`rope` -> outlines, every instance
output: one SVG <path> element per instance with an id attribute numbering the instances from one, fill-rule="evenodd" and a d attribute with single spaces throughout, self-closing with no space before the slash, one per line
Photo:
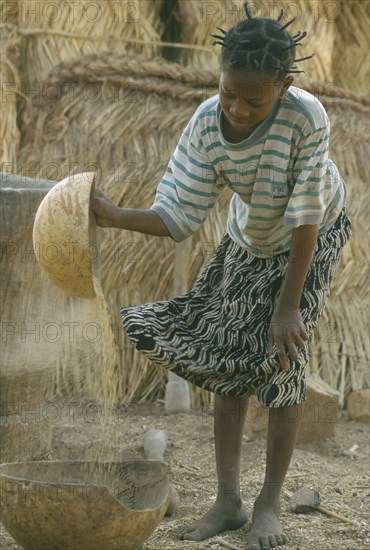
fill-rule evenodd
<path id="1" fill-rule="evenodd" d="M 104 52 L 100 54 L 92 54 L 84 56 L 79 59 L 69 62 L 63 62 L 56 66 L 49 74 L 46 82 L 51 82 L 55 83 L 72 79 L 81 78 L 90 81 L 95 81 L 102 79 L 110 78 L 117 75 L 126 74 L 163 77 L 190 83 L 194 85 L 204 85 L 208 83 L 218 86 L 218 81 L 219 75 L 213 71 L 209 71 L 190 69 L 179 64 L 173 63 L 169 63 L 165 60 L 161 58 L 149 59 L 147 57 L 129 54 L 125 54 L 121 56 L 115 56 L 108 52 Z"/>
<path id="2" fill-rule="evenodd" d="M 60 37 L 97 42 L 102 42 L 111 41 L 133 43 L 138 44 L 185 49 L 197 50 L 206 52 L 213 55 L 213 51 L 210 47 L 181 43 L 157 41 L 150 41 L 119 36 L 109 34 L 104 36 L 91 36 L 82 34 L 59 30 L 36 28 L 32 29 L 20 28 L 14 25 L 7 23 L 0 23 L 0 30 L 13 31 L 21 36 L 31 36 L 45 35 L 60 36 Z"/>
<path id="3" fill-rule="evenodd" d="M 219 73 L 212 71 L 204 71 L 187 68 L 175 63 L 169 63 L 162 58 L 148 59 L 142 56 L 130 55 L 115 56 L 108 52 L 100 54 L 86 55 L 75 61 L 59 63 L 49 74 L 43 85 L 45 92 L 43 99 L 32 102 L 33 105 L 44 105 L 48 103 L 47 95 L 47 89 L 51 87 L 61 87 L 68 82 L 111 82 L 118 86 L 125 87 L 129 84 L 135 85 L 136 89 L 149 93 L 167 94 L 174 98 L 185 99 L 201 99 L 204 95 L 204 88 L 208 86 L 208 95 L 212 92 L 217 93 Z M 359 94 L 326 84 L 320 84 L 316 82 L 305 81 L 301 83 L 302 88 L 318 97 L 324 106 L 345 110 L 349 109 L 365 115 L 369 113 L 369 101 L 363 94 Z"/>
<path id="4" fill-rule="evenodd" d="M 61 84 L 69 80 L 85 80 L 89 82 L 99 82 L 103 80 L 118 81 L 117 74 L 124 74 L 164 77 L 190 83 L 194 86 L 201 85 L 218 86 L 219 72 L 190 69 L 175 63 L 169 63 L 160 57 L 153 60 L 137 55 L 127 54 L 116 56 L 108 52 L 100 53 L 83 56 L 75 61 L 59 63 L 50 73 L 44 85 Z M 360 94 L 338 87 L 334 83 L 324 84 L 316 82 L 304 81 L 301 87 L 319 98 L 324 105 L 337 106 L 341 108 L 350 108 L 358 112 L 367 113 L 367 111 L 360 108 L 361 104 L 367 108 L 370 104 L 367 94 Z M 22 36 L 53 35 L 76 39 L 95 41 L 117 41 L 198 50 L 214 53 L 208 48 L 203 46 L 159 41 L 148 41 L 111 35 L 103 36 L 90 36 L 58 30 L 44 29 L 23 29 L 8 23 L 1 23 L 0 28 Z M 180 88 L 178 97 L 175 92 L 167 91 L 172 97 L 184 98 L 183 93 Z M 351 102 L 336 105 L 337 99 L 343 99 Z M 200 96 L 194 90 L 194 100 Z M 188 91 L 185 98 L 190 97 Z M 157 86 L 152 90 L 157 92 Z"/>

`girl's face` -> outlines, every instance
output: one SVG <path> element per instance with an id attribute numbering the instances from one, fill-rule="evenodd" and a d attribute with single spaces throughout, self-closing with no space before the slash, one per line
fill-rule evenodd
<path id="1" fill-rule="evenodd" d="M 220 103 L 223 113 L 223 123 L 225 134 L 235 140 L 242 140 L 249 136 L 260 123 L 270 114 L 279 98 L 288 88 L 294 79 L 290 76 L 286 77 L 284 82 L 276 83 L 271 79 L 271 75 L 258 71 L 241 72 L 239 71 L 223 71 L 220 78 L 219 89 Z"/>

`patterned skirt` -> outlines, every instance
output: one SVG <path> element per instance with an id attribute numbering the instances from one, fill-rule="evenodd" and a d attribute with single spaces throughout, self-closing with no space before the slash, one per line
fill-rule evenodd
<path id="1" fill-rule="evenodd" d="M 209 262 L 189 292 L 166 301 L 159 301 L 120 309 L 124 328 L 131 341 L 154 364 L 168 369 L 190 382 L 206 390 L 228 396 L 247 397 L 252 394 L 256 394 L 260 402 L 270 407 L 279 407 L 302 403 L 306 397 L 305 367 L 308 361 L 308 345 L 312 340 L 313 332 L 323 311 L 337 268 L 342 248 L 351 235 L 351 224 L 344 208 L 331 230 L 318 237 L 314 254 L 302 294 L 300 309 L 309 339 L 304 348 L 298 349 L 298 360 L 290 362 L 290 369 L 286 372 L 281 369 L 276 347 L 269 357 L 267 351 L 268 330 L 276 301 L 288 263 L 289 252 L 267 258 L 258 258 L 234 242 L 226 232 Z"/>

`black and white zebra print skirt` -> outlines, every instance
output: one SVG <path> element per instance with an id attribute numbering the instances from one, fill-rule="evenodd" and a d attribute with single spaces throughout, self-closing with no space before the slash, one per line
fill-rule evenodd
<path id="1" fill-rule="evenodd" d="M 188 381 L 209 391 L 226 395 L 246 397 L 255 393 L 260 402 L 270 407 L 279 407 L 302 403 L 306 397 L 305 367 L 308 361 L 307 345 L 299 351 L 298 361 L 291 361 L 289 372 L 281 370 L 276 348 L 271 356 L 267 356 L 267 334 L 275 303 L 288 262 L 289 252 L 268 258 L 255 257 L 236 243 L 225 233 L 210 261 L 188 293 L 165 301 L 159 301 L 120 309 L 124 329 L 136 348 L 155 364 L 167 368 Z M 311 343 L 313 330 L 317 324 L 330 292 L 330 288 L 337 269 L 341 250 L 351 234 L 351 224 L 344 209 L 333 227 L 326 233 L 319 236 L 311 265 L 307 275 L 301 301 L 300 308 L 307 333 Z"/>

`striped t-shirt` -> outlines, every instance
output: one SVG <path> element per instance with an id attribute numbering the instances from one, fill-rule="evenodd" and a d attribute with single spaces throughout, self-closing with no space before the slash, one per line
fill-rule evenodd
<path id="1" fill-rule="evenodd" d="M 173 240 L 180 242 L 195 232 L 205 220 L 223 188 L 227 186 L 234 192 L 230 202 L 227 225 L 227 231 L 232 239 L 255 255 L 261 257 L 269 257 L 289 250 L 293 228 L 307 224 L 319 224 L 319 234 L 326 232 L 334 223 L 344 205 L 347 193 L 345 184 L 335 164 L 328 158 L 329 136 L 330 132 L 328 117 L 321 103 L 310 93 L 295 87 L 290 87 L 286 94 L 286 100 L 277 103 L 273 110 L 248 138 L 236 144 L 226 141 L 222 134 L 221 119 L 221 109 L 218 95 L 211 97 L 200 105 L 184 130 L 157 190 L 152 210 L 158 214 L 167 227 Z"/>

